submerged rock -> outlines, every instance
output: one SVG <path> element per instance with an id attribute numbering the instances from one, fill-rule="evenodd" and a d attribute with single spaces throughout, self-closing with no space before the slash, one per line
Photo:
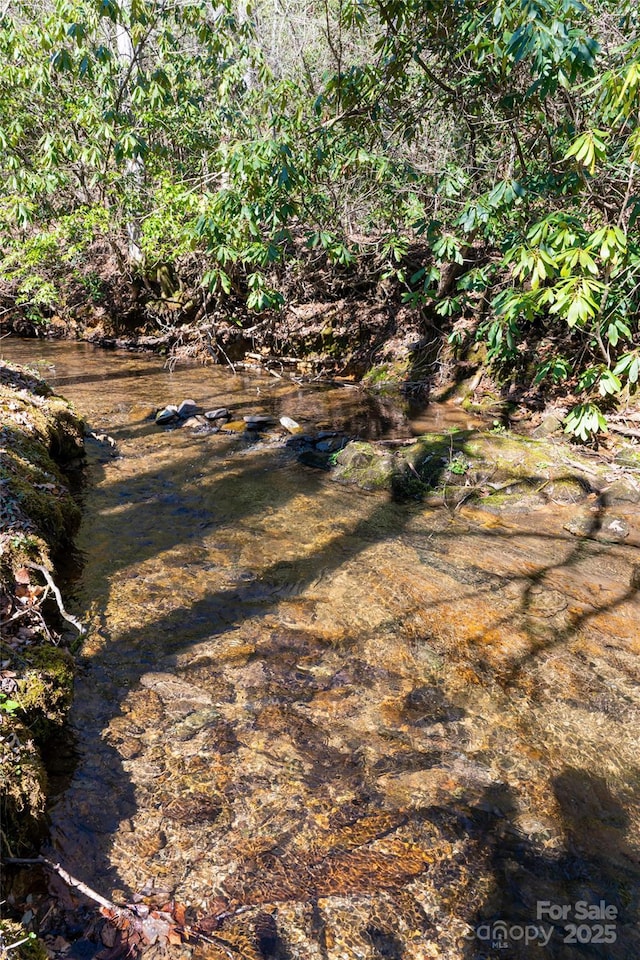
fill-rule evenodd
<path id="1" fill-rule="evenodd" d="M 572 518 L 564 525 L 564 529 L 575 536 L 607 542 L 621 542 L 629 536 L 629 526 L 624 518 L 612 514 L 603 518 L 594 513 L 582 513 Z"/>
<path id="2" fill-rule="evenodd" d="M 314 449 L 308 449 L 302 451 L 297 458 L 299 462 L 306 466 L 312 467 L 316 469 L 326 470 L 330 470 L 331 466 L 328 454 L 320 452 Z"/>

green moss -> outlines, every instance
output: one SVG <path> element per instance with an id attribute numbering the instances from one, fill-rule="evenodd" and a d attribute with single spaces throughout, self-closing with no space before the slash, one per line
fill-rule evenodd
<path id="1" fill-rule="evenodd" d="M 386 364 L 379 364 L 368 371 L 363 378 L 363 384 L 367 386 L 374 386 L 382 382 L 386 382 L 389 378 L 389 366 Z"/>
<path id="2" fill-rule="evenodd" d="M 62 462 L 77 458 L 82 451 L 82 423 L 64 399 L 53 396 L 45 384 L 27 372 L 0 362 L 0 591 L 17 609 L 25 595 L 18 588 L 18 580 L 38 604 L 37 584 L 40 576 L 34 572 L 26 585 L 23 567 L 31 562 L 52 569 L 51 557 L 68 541 L 79 518 L 79 509 L 71 496 L 57 461 Z M 10 696 L 20 706 L 2 714 L 2 739 L 0 743 L 0 802 L 5 840 L 14 852 L 32 849 L 37 844 L 44 821 L 47 781 L 39 747 L 66 715 L 72 696 L 73 666 L 71 655 L 50 643 L 44 627 L 38 628 L 38 615 L 18 621 L 18 625 L 29 625 L 29 641 L 19 651 L 9 642 L 2 644 L 2 656 L 9 659 L 18 687 Z M 40 617 L 46 616 L 46 608 L 35 608 Z"/>
<path id="3" fill-rule="evenodd" d="M 46 803 L 47 779 L 41 756 L 28 728 L 13 716 L 9 722 L 3 722 L 3 739 L 0 743 L 0 769 L 2 773 L 2 790 L 0 794 L 0 805 L 2 828 L 6 842 L 13 854 L 32 848 L 44 829 L 44 819 Z"/>
<path id="4" fill-rule="evenodd" d="M 396 390 L 407 380 L 409 371 L 410 362 L 408 358 L 395 361 L 378 364 L 368 370 L 363 376 L 362 381 L 365 386 L 378 389 L 385 387 Z"/>
<path id="5" fill-rule="evenodd" d="M 615 456 L 615 462 L 623 466 L 627 466 L 633 468 L 640 468 L 640 450 L 636 447 L 627 446 Z"/>
<path id="6" fill-rule="evenodd" d="M 3 431 L 18 429 L 24 441 L 31 439 L 41 444 L 45 453 L 61 462 L 66 462 L 82 455 L 84 424 L 67 401 L 53 394 L 43 381 L 29 377 L 21 377 L 16 369 L 9 372 L 14 377 L 15 387 L 8 381 L 6 364 L 0 361 L 0 411 L 2 415 Z"/>
<path id="7" fill-rule="evenodd" d="M 70 497 L 59 472 L 55 468 L 52 461 L 49 465 L 50 469 L 45 470 L 31 458 L 31 453 L 27 448 L 33 444 L 21 444 L 19 450 L 15 448 L 8 450 L 0 467 L 0 479 L 4 481 L 5 494 L 18 503 L 22 511 L 37 528 L 41 530 L 50 540 L 57 540 L 62 536 L 66 528 L 79 518 L 78 509 Z"/>
<path id="8" fill-rule="evenodd" d="M 419 478 L 407 470 L 406 472 L 398 472 L 393 475 L 391 482 L 391 488 L 394 498 L 399 501 L 414 500 L 422 500 L 429 489 L 429 485 Z"/>
<path id="9" fill-rule="evenodd" d="M 46 566 L 50 565 L 48 545 L 44 539 L 36 535 L 17 531 L 13 532 L 7 531 L 0 535 L 0 584 L 10 583 L 13 578 L 13 572 L 29 562 L 37 562 Z"/>
<path id="10" fill-rule="evenodd" d="M 28 666 L 18 686 L 21 709 L 30 719 L 30 726 L 35 736 L 46 736 L 50 731 L 51 724 L 62 724 L 71 703 L 73 688 L 73 661 L 69 653 L 61 648 L 47 644 L 29 649 L 27 656 Z"/>
<path id="11" fill-rule="evenodd" d="M 43 943 L 32 934 L 30 935 L 21 924 L 7 919 L 0 919 L 0 957 L 9 957 L 13 960 L 49 960 L 49 955 Z M 12 946 L 19 943 L 19 946 Z"/>

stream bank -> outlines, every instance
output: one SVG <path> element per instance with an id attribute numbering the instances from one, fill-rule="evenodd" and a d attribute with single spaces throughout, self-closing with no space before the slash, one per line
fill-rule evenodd
<path id="1" fill-rule="evenodd" d="M 69 469 L 77 469 L 83 455 L 83 424 L 69 403 L 55 394 L 41 378 L 2 359 L 0 363 L 0 487 L 2 492 L 0 542 L 0 766 L 2 770 L 2 821 L 4 856 L 22 856 L 36 849 L 46 828 L 47 776 L 42 754 L 43 747 L 65 720 L 71 701 L 73 682 L 73 659 L 68 649 L 68 627 L 54 578 L 57 557 L 69 550 L 80 520 L 80 510 L 70 491 Z"/>

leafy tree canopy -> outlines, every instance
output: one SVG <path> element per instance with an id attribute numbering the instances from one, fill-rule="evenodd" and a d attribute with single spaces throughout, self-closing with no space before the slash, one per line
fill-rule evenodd
<path id="1" fill-rule="evenodd" d="M 620 393 L 635 390 L 640 372 L 638 305 L 640 274 L 638 164 L 640 160 L 640 13 L 632 1 L 583 3 L 578 0 L 324 0 L 203 3 L 199 0 L 51 0 L 43 6 L 27 0 L 11 0 L 0 15 L 0 222 L 3 276 L 35 307 L 57 297 L 49 263 L 72 265 L 97 238 L 108 243 L 123 272 L 176 264 L 195 250 L 199 255 L 199 283 L 206 298 L 242 297 L 249 310 L 277 310 L 283 301 L 278 272 L 306 251 L 320 253 L 337 270 L 348 271 L 374 251 L 378 266 L 404 288 L 404 300 L 436 318 L 455 345 L 473 328 L 495 366 L 517 366 L 531 341 L 541 345 L 532 383 L 568 383 L 578 402 L 566 422 L 568 432 L 587 440 L 605 425 L 602 412 Z M 406 253 L 418 240 L 428 252 L 421 268 L 406 270 Z M 456 264 L 456 282 L 444 282 L 449 264 Z M 143 260 L 132 264 L 132 241 Z"/>

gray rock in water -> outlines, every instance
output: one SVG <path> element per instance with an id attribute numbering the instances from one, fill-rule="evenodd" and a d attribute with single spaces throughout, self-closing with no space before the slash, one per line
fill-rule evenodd
<path id="1" fill-rule="evenodd" d="M 182 419 L 185 420 L 201 412 L 201 408 L 191 399 L 185 399 L 180 404 L 177 409 L 178 416 Z"/>
<path id="2" fill-rule="evenodd" d="M 226 420 L 230 418 L 230 414 L 228 408 L 221 407 L 219 408 L 213 409 L 205 412 L 204 415 L 208 420 Z"/>
<path id="3" fill-rule="evenodd" d="M 209 430 L 210 428 L 208 421 L 203 416 L 194 416 L 186 420 L 183 425 L 185 428 L 197 430 L 200 432 Z"/>
<path id="4" fill-rule="evenodd" d="M 621 542 L 628 537 L 630 531 L 627 523 L 624 518 L 616 516 L 608 516 L 603 520 L 600 534 L 600 538 L 612 542 Z"/>
<path id="5" fill-rule="evenodd" d="M 333 436 L 317 441 L 315 446 L 318 451 L 330 453 L 341 451 L 348 444 L 348 438 L 344 436 Z"/>
<path id="6" fill-rule="evenodd" d="M 314 436 L 307 434 L 297 434 L 287 438 L 284 445 L 288 448 L 301 449 L 304 447 L 311 447 L 314 442 Z"/>
<path id="7" fill-rule="evenodd" d="M 329 471 L 331 468 L 329 461 L 329 455 L 321 453 L 315 450 L 305 450 L 298 455 L 298 462 L 302 463 L 303 465 L 317 469 Z"/>
<path id="8" fill-rule="evenodd" d="M 289 433 L 294 435 L 300 433 L 303 429 L 296 421 L 291 418 L 287 416 L 282 416 L 280 419 L 280 423 Z"/>
<path id="9" fill-rule="evenodd" d="M 563 527 L 574 536 L 607 542 L 621 542 L 629 536 L 629 527 L 624 518 L 612 515 L 606 516 L 601 520 L 596 515 L 583 513 L 571 518 Z"/>
<path id="10" fill-rule="evenodd" d="M 271 424 L 275 423 L 275 419 L 271 416 L 267 415 L 249 415 L 242 418 L 248 430 L 255 430 Z"/>
<path id="11" fill-rule="evenodd" d="M 172 422 L 178 419 L 178 408 L 174 405 L 168 405 L 157 413 L 155 419 L 156 424 L 164 424 Z"/>
<path id="12" fill-rule="evenodd" d="M 630 476 L 628 477 L 621 477 L 613 481 L 605 491 L 606 497 L 608 503 L 623 502 L 636 503 L 640 503 L 640 485 Z"/>

